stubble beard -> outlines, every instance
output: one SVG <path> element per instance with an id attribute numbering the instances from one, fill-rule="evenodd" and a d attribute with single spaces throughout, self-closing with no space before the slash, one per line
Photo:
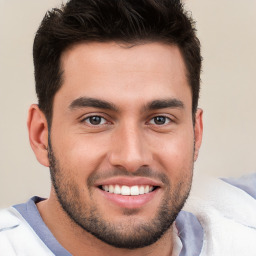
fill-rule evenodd
<path id="1" fill-rule="evenodd" d="M 139 221 L 136 217 L 138 210 L 123 209 L 123 215 L 127 215 L 127 222 L 121 221 L 114 223 L 108 223 L 100 213 L 96 204 L 90 205 L 82 199 L 81 194 L 76 183 L 71 175 L 72 171 L 69 170 L 65 172 L 60 166 L 58 159 L 56 159 L 50 143 L 49 142 L 48 154 L 50 165 L 51 181 L 60 204 L 64 211 L 72 221 L 83 229 L 102 241 L 117 248 L 135 249 L 148 246 L 158 241 L 171 226 L 175 220 L 178 214 L 182 209 L 189 194 L 191 186 L 193 169 L 193 160 L 191 164 L 191 170 L 184 170 L 184 175 L 175 189 L 173 189 L 165 174 L 161 174 L 162 178 L 167 188 L 162 201 L 153 219 L 143 222 Z M 62 174 L 65 173 L 69 173 L 68 177 Z M 106 208 L 106 214 L 108 212 Z"/>

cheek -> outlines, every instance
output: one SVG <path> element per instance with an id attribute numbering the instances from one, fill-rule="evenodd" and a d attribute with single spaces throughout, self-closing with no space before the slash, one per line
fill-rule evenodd
<path id="1" fill-rule="evenodd" d="M 158 146 L 155 146 L 154 157 L 160 164 L 165 171 L 170 175 L 174 177 L 186 174 L 186 172 L 191 172 L 193 166 L 194 144 L 194 136 L 193 131 L 187 130 L 187 132 L 166 135 L 164 139 L 162 139 Z"/>
<path id="2" fill-rule="evenodd" d="M 76 134 L 67 136 L 63 139 L 61 139 L 61 136 L 56 136 L 53 144 L 56 157 L 59 161 L 61 166 L 77 174 L 82 175 L 86 178 L 88 176 L 102 165 L 104 161 L 107 150 L 107 143 L 103 136 L 88 136 L 85 134 Z"/>

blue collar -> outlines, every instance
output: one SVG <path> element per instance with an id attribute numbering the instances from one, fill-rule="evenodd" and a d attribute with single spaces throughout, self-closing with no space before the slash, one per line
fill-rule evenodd
<path id="1" fill-rule="evenodd" d="M 67 256 L 72 256 L 56 239 L 43 221 L 37 208 L 35 204 L 45 199 L 35 196 L 25 203 L 13 206 L 19 212 L 32 228 L 38 236 L 52 252 L 56 255 Z M 197 255 L 196 256 L 200 255 L 202 249 L 203 243 L 203 238 L 204 234 L 203 229 L 197 218 L 191 213 L 183 211 L 181 211 L 178 215 L 175 222 L 178 232 L 180 238 L 182 243 L 182 248 L 180 256 Z"/>

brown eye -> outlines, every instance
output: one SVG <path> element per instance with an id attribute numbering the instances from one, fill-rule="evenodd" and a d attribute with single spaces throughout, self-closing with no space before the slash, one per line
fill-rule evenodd
<path id="1" fill-rule="evenodd" d="M 149 123 L 151 124 L 158 125 L 164 125 L 170 122 L 171 121 L 170 118 L 163 116 L 157 116 L 153 118 L 152 118 Z"/>
<path id="2" fill-rule="evenodd" d="M 106 119 L 100 116 L 89 116 L 91 117 L 87 117 L 85 120 L 85 122 L 91 125 L 101 125 L 106 123 L 107 122 Z"/>

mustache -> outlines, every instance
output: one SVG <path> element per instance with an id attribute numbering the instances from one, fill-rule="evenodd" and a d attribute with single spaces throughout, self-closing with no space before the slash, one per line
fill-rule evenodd
<path id="1" fill-rule="evenodd" d="M 164 184 L 169 186 L 170 182 L 167 175 L 164 173 L 154 170 L 149 167 L 141 167 L 136 170 L 137 171 L 131 172 L 129 171 L 124 168 L 116 168 L 109 170 L 99 172 L 95 172 L 90 175 L 87 180 L 87 183 L 88 187 L 93 186 L 97 180 L 102 179 L 106 179 L 114 177 L 122 176 L 123 177 L 144 177 L 151 178 L 159 180 Z"/>

